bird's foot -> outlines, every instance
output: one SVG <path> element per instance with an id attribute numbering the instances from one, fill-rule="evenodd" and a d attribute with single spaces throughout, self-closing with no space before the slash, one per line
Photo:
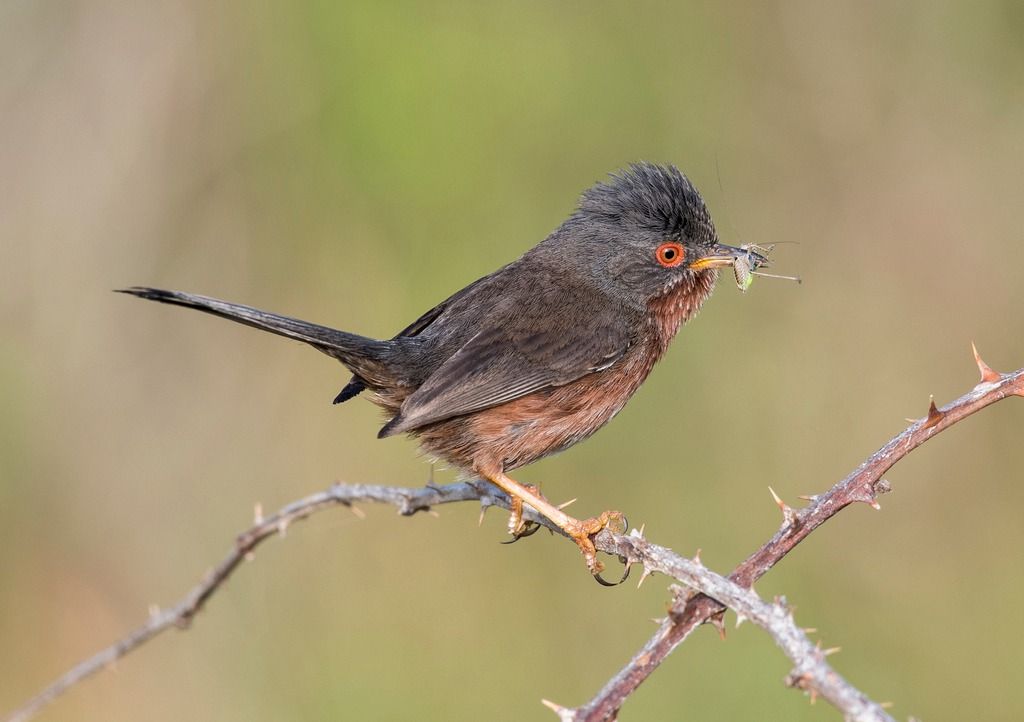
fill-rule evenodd
<path id="1" fill-rule="evenodd" d="M 509 543 L 513 543 L 536 532 L 540 527 L 539 523 L 523 519 L 523 499 L 510 493 L 510 516 L 508 524 L 508 530 L 513 539 Z M 547 501 L 536 486 L 531 484 L 522 484 L 524 488 L 540 500 Z"/>
<path id="2" fill-rule="evenodd" d="M 620 511 L 606 511 L 596 517 L 583 520 L 574 519 L 570 517 L 568 521 L 562 528 L 566 533 L 577 545 L 584 557 L 588 569 L 598 582 L 606 586 L 614 586 L 622 582 L 628 574 L 628 565 L 625 574 L 620 582 L 612 583 L 608 582 L 601 577 L 601 573 L 604 569 L 604 564 L 597 559 L 597 551 L 592 538 L 604 529 L 609 528 L 618 533 L 623 533 L 627 525 L 625 517 Z"/>
<path id="3" fill-rule="evenodd" d="M 628 528 L 625 516 L 619 511 L 607 511 L 594 518 L 580 520 L 566 514 L 562 508 L 568 504 L 557 506 L 550 503 L 539 491 L 536 486 L 522 484 L 511 479 L 499 470 L 477 467 L 477 473 L 507 493 L 510 500 L 509 532 L 515 540 L 534 533 L 541 525 L 523 519 L 524 502 L 528 504 L 539 514 L 549 520 L 576 543 L 584 557 L 588 569 L 598 582 L 606 586 L 614 586 L 625 580 L 630 570 L 627 563 L 622 579 L 614 583 L 607 582 L 601 576 L 604 566 L 598 559 L 593 537 L 607 527 L 620 534 Z"/>

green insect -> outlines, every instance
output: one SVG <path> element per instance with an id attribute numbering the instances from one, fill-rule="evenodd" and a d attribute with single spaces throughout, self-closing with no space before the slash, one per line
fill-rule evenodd
<path id="1" fill-rule="evenodd" d="M 752 284 L 755 275 L 796 281 L 801 284 L 801 278 L 794 276 L 782 276 L 758 271 L 769 264 L 767 256 L 774 250 L 774 244 L 763 246 L 756 244 L 744 244 L 739 247 L 747 253 L 734 259 L 733 265 L 734 275 L 737 286 L 741 292 L 745 292 Z"/>

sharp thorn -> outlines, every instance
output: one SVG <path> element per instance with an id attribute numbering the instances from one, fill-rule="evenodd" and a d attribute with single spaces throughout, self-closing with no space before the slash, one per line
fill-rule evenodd
<path id="1" fill-rule="evenodd" d="M 774 490 L 770 485 L 768 489 L 774 501 L 779 508 L 784 511 L 789 507 Z"/>
<path id="2" fill-rule="evenodd" d="M 654 573 L 651 569 L 645 566 L 642 573 L 636 588 L 639 589 L 643 585 L 644 581 Z"/>
<path id="3" fill-rule="evenodd" d="M 812 627 L 805 627 L 802 631 L 806 634 L 812 634 L 816 633 L 819 629 Z"/>
<path id="4" fill-rule="evenodd" d="M 726 641 L 726 627 L 724 621 L 724 612 L 720 612 L 712 617 L 709 621 L 717 630 L 722 641 Z"/>
<path id="5" fill-rule="evenodd" d="M 546 699 L 541 699 L 542 704 L 550 709 L 558 716 L 560 720 L 572 720 L 574 716 L 573 711 L 563 706 Z"/>
<path id="6" fill-rule="evenodd" d="M 698 548 L 693 558 L 693 562 L 701 566 L 703 566 L 701 559 L 701 555 L 702 549 Z"/>
<path id="7" fill-rule="evenodd" d="M 832 655 L 841 651 L 841 647 L 833 647 L 826 649 L 822 651 L 823 656 L 827 657 Z"/>
<path id="8" fill-rule="evenodd" d="M 557 506 L 558 510 L 563 510 L 578 500 L 578 498 L 573 498 Z"/>
<path id="9" fill-rule="evenodd" d="M 254 525 L 258 525 L 262 524 L 264 520 L 262 504 L 260 502 L 256 502 L 254 506 L 253 519 Z"/>
<path id="10" fill-rule="evenodd" d="M 1001 380 L 1001 374 L 995 371 L 991 368 L 982 360 L 973 341 L 972 344 L 972 349 L 975 361 L 981 375 L 981 383 L 995 383 Z"/>
<path id="11" fill-rule="evenodd" d="M 366 512 L 359 507 L 353 504 L 349 506 L 351 513 L 355 516 L 360 519 L 366 519 Z"/>
<path id="12" fill-rule="evenodd" d="M 782 513 L 784 518 L 784 525 L 788 526 L 792 524 L 795 516 L 793 509 L 786 504 L 778 495 L 770 485 L 768 488 L 774 501 Z"/>
<path id="13" fill-rule="evenodd" d="M 734 628 L 738 629 L 744 622 L 748 621 L 746 616 L 738 612 L 737 611 L 737 616 L 735 626 Z"/>
<path id="14" fill-rule="evenodd" d="M 937 425 L 943 419 L 943 413 L 939 411 L 934 402 L 934 398 L 931 396 L 930 404 L 927 417 L 924 424 L 923 428 L 931 428 Z"/>

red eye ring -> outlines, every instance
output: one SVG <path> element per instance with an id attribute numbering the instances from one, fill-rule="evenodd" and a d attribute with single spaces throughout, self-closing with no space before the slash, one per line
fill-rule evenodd
<path id="1" fill-rule="evenodd" d="M 657 261 L 662 267 L 670 268 L 679 266 L 685 260 L 685 250 L 681 244 L 676 242 L 664 242 L 657 249 L 655 255 Z"/>

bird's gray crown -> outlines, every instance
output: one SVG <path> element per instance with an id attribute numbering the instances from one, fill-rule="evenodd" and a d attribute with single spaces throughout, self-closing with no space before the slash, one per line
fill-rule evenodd
<path id="1" fill-rule="evenodd" d="M 710 215 L 700 194 L 686 176 L 674 166 L 639 162 L 631 165 L 626 169 L 610 176 L 610 180 L 596 184 L 585 192 L 580 201 L 578 214 L 586 218 L 618 225 L 634 226 L 662 234 L 666 237 L 685 239 L 708 243 L 714 242 L 717 238 Z"/>

